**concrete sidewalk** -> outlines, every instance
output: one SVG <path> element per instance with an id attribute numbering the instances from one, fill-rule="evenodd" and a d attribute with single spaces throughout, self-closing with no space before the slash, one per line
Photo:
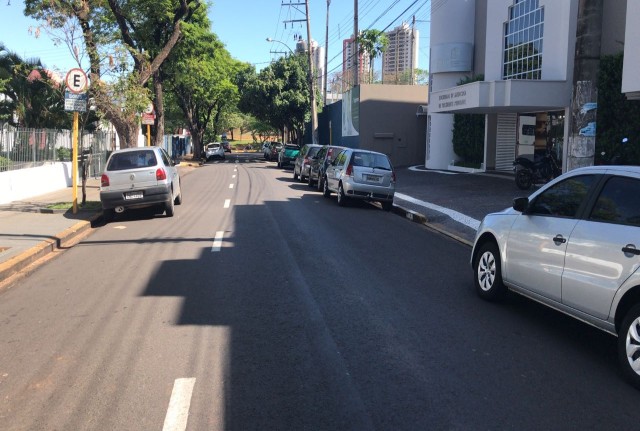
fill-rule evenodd
<path id="1" fill-rule="evenodd" d="M 475 174 L 435 171 L 422 168 L 397 169 L 397 189 L 393 212 L 414 222 L 418 222 L 452 237 L 466 244 L 471 244 L 478 224 L 487 213 L 501 210 L 511 205 L 514 197 L 529 195 L 516 188 L 512 174 Z M 30 272 L 37 262 L 60 251 L 73 246 L 91 232 L 91 225 L 102 215 L 100 210 L 87 211 L 80 207 L 76 215 L 70 210 L 52 210 L 47 207 L 53 203 L 72 201 L 72 188 L 67 188 L 29 199 L 0 206 L 0 290 L 14 284 L 16 280 Z M 86 188 L 86 201 L 99 202 L 100 178 L 89 178 Z M 198 164 L 184 163 L 179 166 L 183 176 Z M 78 189 L 78 204 L 82 199 L 82 191 L 80 183 Z"/>

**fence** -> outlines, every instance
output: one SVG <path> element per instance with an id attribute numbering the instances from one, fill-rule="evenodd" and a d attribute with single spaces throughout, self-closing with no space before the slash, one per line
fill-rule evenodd
<path id="1" fill-rule="evenodd" d="M 72 132 L 68 130 L 34 129 L 22 129 L 4 125 L 0 131 L 0 172 L 5 171 L 16 170 L 41 166 L 47 163 L 61 161 L 70 161 L 72 153 Z M 91 160 L 88 171 L 88 176 L 96 176 L 100 174 L 110 150 L 115 144 L 115 134 L 111 132 L 103 132 L 99 131 L 92 133 L 82 133 L 78 143 L 79 153 L 83 155 L 77 159 L 81 162 Z"/>

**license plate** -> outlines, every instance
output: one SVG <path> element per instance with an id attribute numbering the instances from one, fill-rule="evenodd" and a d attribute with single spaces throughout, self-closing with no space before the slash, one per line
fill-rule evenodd
<path id="1" fill-rule="evenodd" d="M 125 199 L 127 200 L 138 199 L 142 199 L 143 197 L 143 193 L 141 192 L 131 192 L 125 194 Z"/>
<path id="2" fill-rule="evenodd" d="M 375 175 L 365 175 L 365 179 L 366 181 L 375 182 L 380 182 L 380 177 Z"/>

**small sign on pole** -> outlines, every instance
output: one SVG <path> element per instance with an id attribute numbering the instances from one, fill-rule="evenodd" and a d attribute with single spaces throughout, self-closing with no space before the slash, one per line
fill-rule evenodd
<path id="1" fill-rule="evenodd" d="M 88 80 L 87 76 L 83 70 L 79 68 L 74 68 L 69 71 L 65 78 L 65 82 L 67 89 L 65 92 L 65 111 L 73 111 L 73 123 L 72 152 L 73 156 L 72 161 L 72 186 L 73 214 L 76 214 L 78 210 L 77 205 L 77 192 L 78 162 L 77 158 L 78 152 L 78 127 L 79 117 L 78 112 L 86 112 L 87 98 L 86 92 L 88 85 Z"/>

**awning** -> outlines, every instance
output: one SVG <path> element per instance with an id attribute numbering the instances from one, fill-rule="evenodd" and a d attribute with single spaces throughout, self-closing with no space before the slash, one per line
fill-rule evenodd
<path id="1" fill-rule="evenodd" d="M 570 105 L 571 97 L 571 83 L 564 81 L 518 80 L 502 80 L 500 81 L 478 81 L 459 86 L 432 92 L 429 96 L 429 102 L 428 109 L 430 114 L 437 113 L 473 113 L 480 114 L 526 112 L 537 112 L 563 110 Z"/>

